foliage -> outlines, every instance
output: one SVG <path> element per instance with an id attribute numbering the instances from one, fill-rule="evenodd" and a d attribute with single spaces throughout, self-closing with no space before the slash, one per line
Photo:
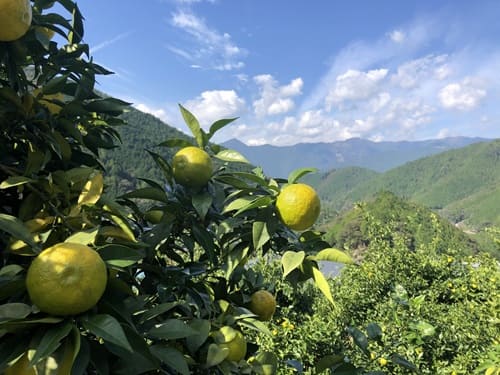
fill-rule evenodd
<path id="1" fill-rule="evenodd" d="M 269 333 L 268 326 L 247 308 L 252 292 L 262 289 L 262 276 L 250 267 L 259 257 L 293 255 L 281 259 L 289 279 L 311 280 L 330 301 L 330 289 L 318 266 L 319 261 L 351 261 L 347 255 L 328 246 L 316 231 L 294 232 L 285 227 L 276 214 L 275 202 L 283 184 L 295 182 L 310 170 L 305 169 L 292 172 L 287 180 L 275 180 L 264 175 L 260 169 L 237 171 L 234 167 L 248 162 L 240 153 L 209 143 L 212 136 L 234 119 L 218 120 L 205 132 L 193 114 L 180 106 L 182 115 L 193 135 L 191 139 L 167 138 L 157 146 L 171 151 L 195 143 L 218 162 L 209 183 L 199 188 L 187 188 L 175 183 L 170 158 L 156 151 L 147 151 L 157 167 L 154 178 L 141 178 L 143 185 L 118 197 L 108 196 L 100 150 L 115 148 L 119 135 L 115 128 L 124 122 L 120 115 L 130 107 L 125 102 L 99 94 L 94 88 L 96 75 L 110 73 L 92 61 L 87 44 L 82 43 L 83 19 L 76 4 L 69 0 L 50 1 L 36 0 L 33 4 L 33 24 L 28 33 L 19 40 L 0 44 L 0 203 L 0 257 L 0 372 L 21 357 L 48 373 L 70 374 L 215 373 L 260 373 L 276 367 L 277 359 L 273 353 L 262 351 L 255 341 L 248 340 L 246 357 L 237 362 L 226 345 L 231 339 L 218 340 L 221 327 L 230 327 L 248 337 L 250 331 Z M 41 312 L 30 300 L 25 287 L 26 270 L 43 249 L 62 242 L 88 245 L 97 251 L 107 265 L 108 281 L 104 295 L 95 306 L 80 314 L 62 317 Z M 39 25 L 53 30 L 58 34 L 54 42 L 38 31 Z M 57 8 L 66 9 L 71 21 L 52 11 Z M 147 219 L 151 211 L 159 213 L 153 223 Z"/>
<path id="2" fill-rule="evenodd" d="M 497 261 L 485 253 L 470 255 L 472 251 L 466 248 L 471 242 L 460 245 L 460 230 L 447 228 L 448 223 L 426 209 L 412 216 L 413 225 L 401 229 L 401 213 L 410 214 L 412 205 L 406 204 L 392 194 L 382 194 L 377 204 L 358 205 L 356 216 L 364 230 L 361 236 L 366 247 L 359 267 L 345 267 L 339 276 L 329 280 L 334 302 L 328 306 L 308 284 L 296 287 L 281 279 L 279 267 L 270 268 L 266 263 L 260 263 L 269 286 L 275 288 L 280 308 L 273 322 L 273 337 L 259 335 L 261 346 L 276 353 L 280 359 L 290 364 L 300 363 L 303 374 L 314 374 L 327 363 L 331 372 L 340 371 L 341 366 L 351 367 L 348 373 L 404 374 L 409 373 L 434 374 L 461 374 L 482 373 L 498 363 L 498 338 L 500 334 L 499 305 L 500 272 Z M 281 366 L 279 374 L 297 373 L 294 368 Z M 418 229 L 426 226 L 426 231 L 419 234 Z M 455 238 L 448 230 L 455 230 Z"/>

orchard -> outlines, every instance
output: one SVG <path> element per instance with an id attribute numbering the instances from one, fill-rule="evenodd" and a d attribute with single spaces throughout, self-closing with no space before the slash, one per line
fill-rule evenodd
<path id="1" fill-rule="evenodd" d="M 271 335 L 268 324 L 279 307 L 261 274 L 251 267 L 264 255 L 281 261 L 282 277 L 294 282 L 312 280 L 327 301 L 334 302 L 329 285 L 319 268 L 320 260 L 352 263 L 351 258 L 322 241 L 322 234 L 311 229 L 321 207 L 313 189 L 297 181 L 312 169 L 295 170 L 286 180 L 270 178 L 235 151 L 224 149 L 210 142 L 214 134 L 235 119 L 222 119 L 212 124 L 208 131 L 203 130 L 194 115 L 180 105 L 181 114 L 192 133 L 192 140 L 166 139 L 159 146 L 175 149 L 176 156 L 171 160 L 155 149 L 147 151 L 157 167 L 157 180 L 143 179 L 143 187 L 118 197 L 108 196 L 99 151 L 119 146 L 118 126 L 127 126 L 120 116 L 131 104 L 96 91 L 96 76 L 112 73 L 94 62 L 85 43 L 83 18 L 75 2 L 68 0 L 0 0 L 0 372 L 11 374 L 185 374 L 274 373 L 281 364 L 274 352 L 260 350 L 254 333 Z M 54 13 L 55 2 L 65 14 Z"/>

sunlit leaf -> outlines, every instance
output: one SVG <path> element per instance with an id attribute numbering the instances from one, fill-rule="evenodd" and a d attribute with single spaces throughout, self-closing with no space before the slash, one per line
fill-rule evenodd
<path id="1" fill-rule="evenodd" d="M 34 180 L 30 178 L 28 178 L 24 176 L 12 176 L 14 177 L 10 177 L 3 181 L 0 185 L 0 189 L 4 189 L 9 188 L 15 186 L 23 185 L 29 183 L 34 182 Z"/>
<path id="2" fill-rule="evenodd" d="M 270 236 L 268 232 L 266 222 L 262 221 L 255 221 L 252 226 L 252 234 L 254 249 L 259 250 L 270 240 Z"/>
<path id="3" fill-rule="evenodd" d="M 103 183 L 103 175 L 98 171 L 91 179 L 87 181 L 79 197 L 78 202 L 79 205 L 92 205 L 96 203 L 99 199 L 103 191 L 104 184 Z"/>
<path id="4" fill-rule="evenodd" d="M 226 149 L 219 152 L 215 155 L 215 157 L 221 160 L 231 162 L 239 162 L 243 163 L 250 164 L 250 163 L 243 155 L 238 152 L 234 150 L 232 150 Z"/>
<path id="5" fill-rule="evenodd" d="M 349 255 L 342 251 L 334 248 L 328 248 L 320 251 L 315 255 L 309 258 L 318 261 L 328 261 L 349 264 L 354 264 L 354 261 Z"/>
<path id="6" fill-rule="evenodd" d="M 309 173 L 314 173 L 318 171 L 318 169 L 316 168 L 301 168 L 293 171 L 289 174 L 288 179 L 288 183 L 292 184 L 293 183 L 297 182 L 301 177 Z"/>
<path id="7" fill-rule="evenodd" d="M 207 354 L 207 358 L 206 363 L 207 367 L 211 367 L 221 363 L 228 356 L 229 352 L 229 348 L 225 347 L 221 347 L 218 345 L 213 343 L 209 345 Z"/>
<path id="8" fill-rule="evenodd" d="M 195 116 L 189 111 L 181 105 L 179 104 L 180 109 L 184 120 L 186 124 L 189 128 L 199 147 L 204 148 L 207 142 L 206 135 L 201 128 L 199 123 Z"/>
<path id="9" fill-rule="evenodd" d="M 313 266 L 312 269 L 313 278 L 315 282 L 316 285 L 331 303 L 334 303 L 329 284 L 323 274 L 317 267 Z"/>
<path id="10" fill-rule="evenodd" d="M 302 263 L 305 257 L 305 252 L 303 251 L 298 252 L 290 251 L 286 251 L 283 255 L 281 260 L 283 268 L 283 277 L 285 277 L 291 272 L 295 269 L 297 269 Z"/>

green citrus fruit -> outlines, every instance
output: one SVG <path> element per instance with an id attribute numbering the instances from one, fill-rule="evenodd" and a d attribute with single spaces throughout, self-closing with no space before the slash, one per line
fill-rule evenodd
<path id="1" fill-rule="evenodd" d="M 258 319 L 265 321 L 269 321 L 272 317 L 276 309 L 276 301 L 273 295 L 269 292 L 265 290 L 260 290 L 252 294 L 250 304 L 250 310 L 260 318 Z"/>
<path id="2" fill-rule="evenodd" d="M 180 184 L 189 187 L 201 187 L 207 184 L 207 183 L 211 177 L 213 171 L 212 162 L 209 155 L 205 151 L 200 148 L 192 146 L 188 146 L 180 150 L 174 155 L 172 164 L 174 179 Z"/>
<path id="3" fill-rule="evenodd" d="M 41 311 L 55 315 L 74 315 L 88 310 L 96 304 L 104 292 L 107 280 L 107 270 L 104 262 L 97 252 L 85 245 L 74 243 L 59 243 L 41 252 L 33 261 L 28 270 L 26 281 L 28 293 L 32 301 Z"/>
<path id="4" fill-rule="evenodd" d="M 276 203 L 276 207 L 279 215 L 284 224 L 291 229 L 296 230 L 304 230 L 312 226 L 316 221 L 319 215 L 321 206 L 319 198 L 313 188 L 308 185 L 301 183 L 297 183 L 295 184 L 291 184 L 283 188 L 278 196 Z"/>
<path id="5" fill-rule="evenodd" d="M 226 360 L 238 362 L 244 358 L 246 354 L 247 350 L 247 344 L 243 334 L 239 331 L 233 328 L 228 326 L 223 326 L 219 331 L 219 335 L 221 343 L 219 345 L 220 348 L 228 348 L 228 354 Z"/>
<path id="6" fill-rule="evenodd" d="M 31 24 L 32 18 L 32 12 L 31 5 L 29 0 L 0 0 L 0 41 L 13 41 L 23 36 L 28 30 Z"/>

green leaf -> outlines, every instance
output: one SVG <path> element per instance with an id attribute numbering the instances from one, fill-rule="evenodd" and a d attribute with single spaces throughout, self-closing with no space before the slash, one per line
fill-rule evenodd
<path id="1" fill-rule="evenodd" d="M 367 327 L 367 334 L 370 339 L 375 340 L 379 340 L 382 338 L 383 332 L 379 325 L 375 323 L 369 323 Z"/>
<path id="2" fill-rule="evenodd" d="M 206 363 L 207 367 L 211 367 L 219 364 L 228 356 L 229 352 L 229 348 L 225 347 L 221 347 L 218 345 L 213 343 L 209 345 L 207 355 L 207 359 Z"/>
<path id="3" fill-rule="evenodd" d="M 130 106 L 130 103 L 125 102 L 121 100 L 113 98 L 105 98 L 103 99 L 96 99 L 89 102 L 84 105 L 85 109 L 90 112 L 99 112 L 106 113 L 112 116 L 117 116 L 121 114 L 126 109 Z"/>
<path id="4" fill-rule="evenodd" d="M 273 202 L 273 198 L 269 196 L 265 195 L 267 196 L 261 196 L 252 200 L 246 205 L 240 208 L 235 212 L 233 216 L 236 216 L 246 211 L 251 209 L 264 207 L 268 206 Z M 231 204 L 223 211 L 231 211 L 227 209 Z"/>
<path id="5" fill-rule="evenodd" d="M 69 243 L 77 243 L 86 245 L 94 243 L 96 237 L 98 232 L 98 228 L 93 228 L 86 231 L 82 231 L 74 233 L 74 234 L 67 238 L 64 242 Z"/>
<path id="6" fill-rule="evenodd" d="M 190 327 L 197 331 L 197 334 L 190 336 L 186 338 L 186 344 L 191 353 L 195 352 L 205 343 L 209 336 L 211 327 L 210 321 L 201 319 L 193 319 L 189 324 Z"/>
<path id="7" fill-rule="evenodd" d="M 0 230 L 10 234 L 15 238 L 21 240 L 26 243 L 33 248 L 39 250 L 39 247 L 36 243 L 32 234 L 22 221 L 15 217 L 7 214 L 0 213 Z"/>
<path id="8" fill-rule="evenodd" d="M 28 316 L 32 311 L 31 306 L 23 303 L 7 303 L 0 306 L 0 322 L 12 320 L 22 319 Z"/>
<path id="9" fill-rule="evenodd" d="M 115 318 L 110 315 L 104 314 L 97 314 L 89 317 L 88 319 L 82 320 L 82 325 L 94 335 L 101 338 L 126 350 L 132 352 L 133 350 L 119 322 Z"/>
<path id="10" fill-rule="evenodd" d="M 155 326 L 149 330 L 148 334 L 154 337 L 162 339 L 173 340 L 187 337 L 198 334 L 198 332 L 186 324 L 184 321 L 176 319 L 167 319 L 162 323 Z"/>
<path id="11" fill-rule="evenodd" d="M 166 302 L 168 303 L 163 303 L 156 306 L 145 311 L 141 316 L 140 322 L 141 324 L 147 321 L 148 320 L 158 316 L 164 313 L 169 311 L 180 304 L 179 302 Z"/>
<path id="12" fill-rule="evenodd" d="M 104 185 L 103 176 L 99 171 L 91 179 L 87 181 L 79 197 L 78 202 L 79 205 L 94 205 L 98 201 L 102 194 Z"/>
<path id="13" fill-rule="evenodd" d="M 290 251 L 286 251 L 283 255 L 281 260 L 283 268 L 283 278 L 284 278 L 291 272 L 295 269 L 297 269 L 302 263 L 305 257 L 305 252 L 303 251 L 298 252 Z"/>
<path id="14" fill-rule="evenodd" d="M 260 352 L 255 356 L 255 360 L 251 362 L 252 370 L 258 374 L 265 375 L 273 375 L 276 373 L 278 365 L 278 359 L 275 353 L 269 352 Z"/>
<path id="15" fill-rule="evenodd" d="M 199 147 L 203 149 L 206 145 L 207 141 L 207 137 L 201 128 L 199 123 L 195 116 L 185 108 L 179 104 L 180 110 L 185 122 L 191 131 Z"/>
<path id="16" fill-rule="evenodd" d="M 98 249 L 98 253 L 105 262 L 111 265 L 119 267 L 127 267 L 138 262 L 139 261 L 144 258 L 145 255 L 143 249 L 133 249 L 126 246 L 115 244 L 109 244 L 111 245 L 106 245 Z"/>
<path id="17" fill-rule="evenodd" d="M 250 163 L 243 155 L 238 152 L 234 150 L 233 150 L 226 149 L 219 152 L 215 155 L 215 157 L 221 160 L 231 162 L 239 162 L 243 163 L 250 164 Z"/>
<path id="18" fill-rule="evenodd" d="M 252 225 L 252 234 L 254 249 L 259 250 L 270 240 L 270 236 L 268 232 L 266 222 L 262 221 L 255 221 Z"/>
<path id="19" fill-rule="evenodd" d="M 316 255 L 307 257 L 313 260 L 320 261 L 328 261 L 349 264 L 354 264 L 354 261 L 349 255 L 342 251 L 334 248 L 329 248 L 319 251 Z"/>
<path id="20" fill-rule="evenodd" d="M 207 140 L 209 140 L 213 137 L 216 132 L 229 124 L 234 121 L 238 119 L 236 118 L 232 118 L 228 119 L 221 119 L 216 121 L 210 126 Z"/>
<path id="21" fill-rule="evenodd" d="M 207 213 L 212 204 L 213 200 L 213 199 L 212 195 L 207 192 L 202 192 L 204 193 L 197 194 L 192 196 L 192 202 L 193 206 L 201 219 L 204 220 Z"/>
<path id="22" fill-rule="evenodd" d="M 353 339 L 356 345 L 367 355 L 369 354 L 368 346 L 369 346 L 368 340 L 365 334 L 355 327 L 347 327 L 347 331 L 349 334 Z"/>
<path id="23" fill-rule="evenodd" d="M 14 177 L 10 177 L 3 181 L 0 185 L 0 189 L 6 189 L 15 186 L 24 185 L 22 184 L 31 183 L 35 181 L 35 180 L 28 178 L 24 176 L 12 176 Z"/>
<path id="24" fill-rule="evenodd" d="M 253 202 L 255 198 L 249 196 L 245 196 L 247 197 L 238 198 L 229 203 L 229 204 L 224 208 L 223 213 L 225 213 L 236 210 L 239 210 L 247 206 L 252 202 Z"/>
<path id="25" fill-rule="evenodd" d="M 413 371 L 419 373 L 419 371 L 417 367 L 411 362 L 407 360 L 407 359 L 396 353 L 395 353 L 390 356 L 390 358 L 391 362 L 405 368 Z"/>
<path id="26" fill-rule="evenodd" d="M 301 168 L 293 171 L 289 174 L 288 179 L 288 184 L 292 184 L 299 180 L 300 178 L 309 173 L 313 173 L 318 172 L 318 168 Z"/>
<path id="27" fill-rule="evenodd" d="M 150 350 L 154 356 L 177 372 L 183 375 L 189 375 L 190 373 L 188 365 L 183 353 L 176 349 L 175 348 L 161 345 L 153 345 Z"/>
<path id="28" fill-rule="evenodd" d="M 419 332 L 422 337 L 426 337 L 433 336 L 435 333 L 435 327 L 432 325 L 424 321 L 419 321 L 415 326 L 415 327 Z"/>
<path id="29" fill-rule="evenodd" d="M 332 304 L 334 303 L 330 288 L 328 282 L 321 271 L 316 267 L 312 265 L 312 270 L 313 278 L 315 282 L 316 285 L 326 297 Z"/>
<path id="30" fill-rule="evenodd" d="M 36 349 L 36 351 L 33 357 L 30 361 L 31 364 L 35 364 L 52 354 L 60 345 L 61 340 L 67 336 L 71 332 L 73 325 L 69 321 L 57 326 L 52 327 L 46 331 Z"/>
<path id="31" fill-rule="evenodd" d="M 316 364 L 316 373 L 319 374 L 335 365 L 339 364 L 344 363 L 344 355 L 337 354 L 337 355 L 333 354 L 331 355 L 327 355 L 321 358 Z"/>
<path id="32" fill-rule="evenodd" d="M 122 195 L 122 198 L 130 198 L 145 199 L 158 201 L 166 203 L 168 200 L 167 196 L 164 190 L 159 189 L 154 187 L 146 187 L 144 188 L 140 188 L 126 194 Z"/>

